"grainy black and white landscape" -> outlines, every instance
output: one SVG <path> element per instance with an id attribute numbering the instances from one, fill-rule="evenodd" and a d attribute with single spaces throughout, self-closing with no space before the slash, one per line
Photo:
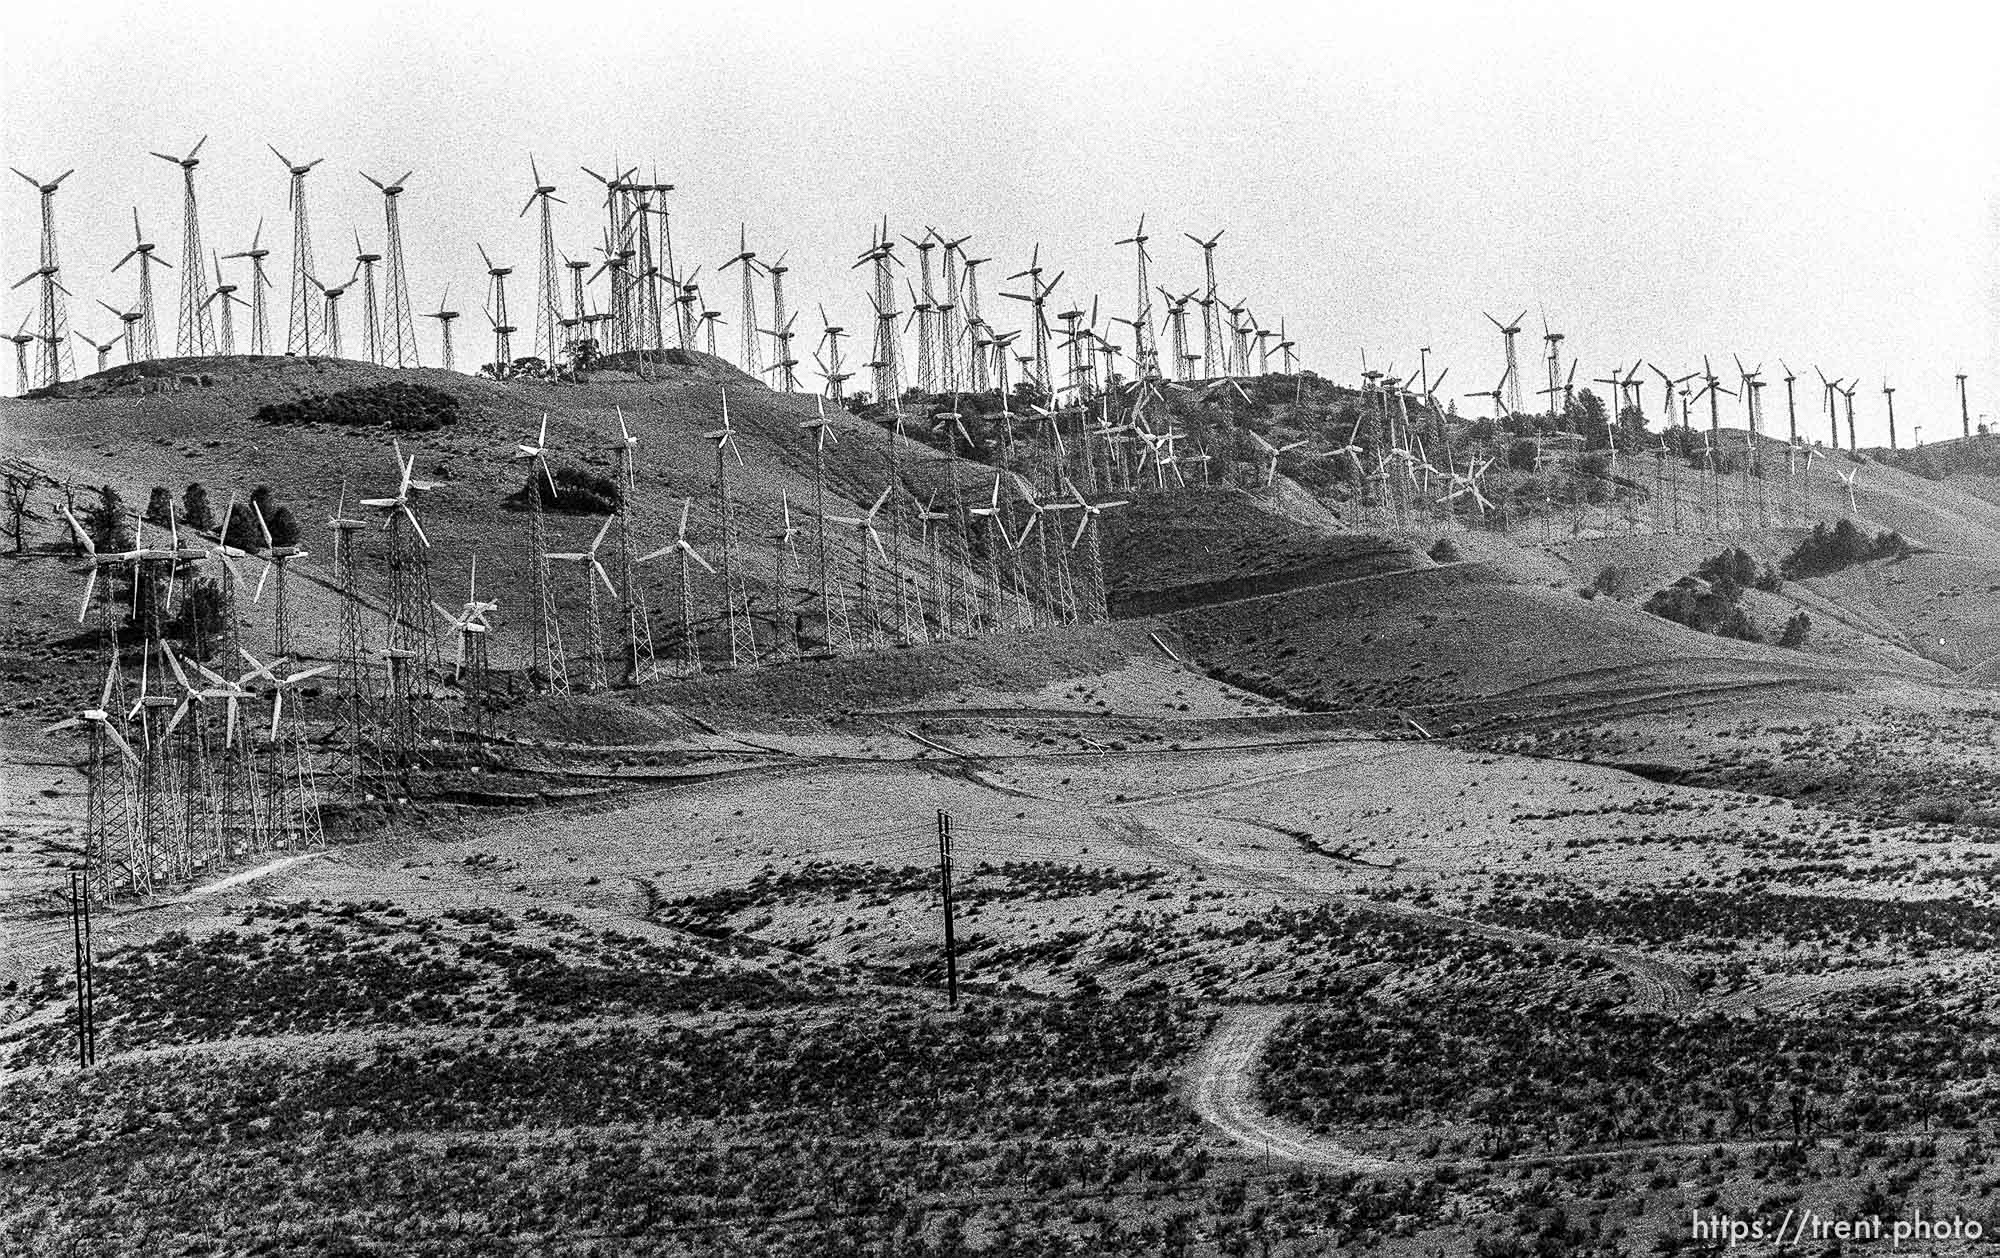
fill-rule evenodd
<path id="1" fill-rule="evenodd" d="M 460 238 L 455 327 L 421 226 L 405 244 L 388 230 L 429 138 L 300 171 L 319 155 L 218 120 L 214 151 L 146 157 L 148 246 L 66 230 L 68 205 L 113 198 L 46 136 L 8 206 L 22 380 L 0 422 L 0 1252 L 11 1254 L 1578 1255 L 1891 1253 L 1892 1222 L 1951 1220 L 1896 1252 L 1976 1252 L 2000 1225 L 2000 745 L 2000 444 L 1982 371 L 1871 366 L 1841 347 L 1688 338 L 1568 296 L 1403 292 L 1444 335 L 1355 325 L 1382 302 L 1277 280 L 1296 239 L 1148 210 L 1171 197 L 1137 181 L 1091 251 L 1039 241 L 1035 222 L 935 221 L 911 187 L 816 259 L 779 221 L 725 224 L 647 152 L 512 145 L 494 161 L 495 234 Z M 297 195 L 358 160 L 382 180 L 338 219 Z M 232 232 L 182 297 L 183 234 L 214 203 Z M 1767 1232 L 1807 1214 L 1883 1223 L 1879 1239 Z M 1612 264 L 1572 258 L 1560 282 L 1594 292 L 1621 282 Z M 295 231 L 319 234 L 321 265 L 299 272 Z M 1763 1221 L 1732 1246 L 1701 1220 Z M 245 203 L 268 256 L 242 257 Z"/>

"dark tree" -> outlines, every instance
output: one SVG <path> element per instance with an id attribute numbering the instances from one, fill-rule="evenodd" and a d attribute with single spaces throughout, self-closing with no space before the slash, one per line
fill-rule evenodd
<path id="1" fill-rule="evenodd" d="M 163 486 L 155 486 L 151 490 L 144 516 L 145 522 L 162 525 L 168 525 L 173 509 L 173 497 L 170 490 Z"/>
<path id="2" fill-rule="evenodd" d="M 181 508 L 181 520 L 191 528 L 206 530 L 214 527 L 216 522 L 205 486 L 198 482 L 192 482 L 184 490 Z"/>
<path id="3" fill-rule="evenodd" d="M 1608 411 L 1603 401 L 1589 388 L 1584 388 L 1564 408 L 1565 419 L 1571 430 L 1584 435 L 1586 449 L 1601 449 L 1607 445 L 1609 438 L 1607 426 Z"/>
<path id="4" fill-rule="evenodd" d="M 231 514 L 222 539 L 225 545 L 253 554 L 261 552 L 264 547 L 262 535 L 252 511 L 248 507 L 238 506 Z"/>
<path id="5" fill-rule="evenodd" d="M 1802 609 L 1789 618 L 1782 631 L 1778 644 L 1783 647 L 1798 648 L 1805 644 L 1811 626 L 1810 617 Z"/>
<path id="6" fill-rule="evenodd" d="M 113 487 L 103 486 L 97 492 L 99 501 L 86 509 L 81 520 L 95 548 L 101 552 L 122 550 L 128 548 L 133 538 L 124 525 L 125 508 L 121 497 Z"/>
<path id="7" fill-rule="evenodd" d="M 285 506 L 278 506 L 276 511 L 267 516 L 266 522 L 271 534 L 273 544 L 277 546 L 291 546 L 296 544 L 300 534 L 299 525 L 289 508 Z"/>
<path id="8" fill-rule="evenodd" d="M 207 659 L 212 655 L 226 625 L 225 602 L 219 581 L 208 578 L 192 580 L 187 594 L 181 601 L 176 629 L 188 652 L 196 658 Z"/>

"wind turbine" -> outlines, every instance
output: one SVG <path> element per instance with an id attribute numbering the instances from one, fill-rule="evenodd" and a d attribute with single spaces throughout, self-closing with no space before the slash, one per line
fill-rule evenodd
<path id="1" fill-rule="evenodd" d="M 251 305 L 252 319 L 251 353 L 255 355 L 269 354 L 269 324 L 266 292 L 272 285 L 265 272 L 264 261 L 270 251 L 260 247 L 263 219 L 260 218 L 250 249 L 224 256 L 229 259 L 248 258 L 252 261 L 253 272 Z"/>
<path id="2" fill-rule="evenodd" d="M 106 342 L 100 343 L 80 331 L 74 334 L 91 346 L 97 355 L 96 372 L 106 371 L 111 350 L 125 338 L 122 333 Z M 25 391 L 27 375 L 24 340 L 33 341 L 33 336 L 24 338 L 18 334 L 5 338 L 17 344 L 17 380 L 22 382 L 20 387 Z"/>
<path id="3" fill-rule="evenodd" d="M 449 284 L 441 296 L 439 310 L 427 313 L 423 316 L 435 319 L 439 321 L 442 346 L 442 366 L 445 371 L 455 370 L 451 322 L 461 316 L 459 311 L 448 309 Z"/>
<path id="4" fill-rule="evenodd" d="M 204 356 L 211 352 L 212 345 L 206 311 L 209 295 L 203 291 L 205 264 L 197 207 L 194 172 L 199 163 L 198 153 L 208 138 L 205 134 L 183 158 L 153 150 L 152 155 L 181 169 L 184 182 L 184 225 L 176 354 L 181 357 Z"/>
<path id="5" fill-rule="evenodd" d="M 665 546 L 639 557 L 639 562 L 648 562 L 671 554 L 676 558 L 678 581 L 678 604 L 683 634 L 683 659 L 689 673 L 700 671 L 698 624 L 695 615 L 691 565 L 696 565 L 712 575 L 716 571 L 699 554 L 688 540 L 687 531 L 692 504 L 690 499 L 683 498 L 683 507 L 674 540 Z"/>
<path id="6" fill-rule="evenodd" d="M 1503 385 L 1507 390 L 1504 413 L 1508 415 L 1519 414 L 1522 408 L 1516 339 L 1522 329 L 1522 321 L 1528 312 L 1525 308 L 1513 319 L 1503 324 L 1489 313 L 1481 312 L 1503 335 L 1505 370 L 1503 376 Z"/>
<path id="7" fill-rule="evenodd" d="M 233 315 L 232 305 L 246 305 L 243 299 L 235 296 L 237 286 L 227 283 L 220 266 L 220 257 L 215 257 L 214 262 L 216 277 L 216 285 L 211 291 L 204 304 L 220 302 L 216 326 L 217 334 L 216 349 L 220 355 L 231 356 L 235 354 Z"/>
<path id="8" fill-rule="evenodd" d="M 288 170 L 290 177 L 288 204 L 294 215 L 292 272 L 287 353 L 310 357 L 317 347 L 313 324 L 315 313 L 307 285 L 316 283 L 306 193 L 306 178 L 311 169 L 325 159 L 302 164 L 295 163 L 271 145 L 267 145 Z"/>
<path id="9" fill-rule="evenodd" d="M 321 341 L 321 352 L 325 357 L 343 358 L 343 346 L 339 318 L 339 300 L 359 277 L 360 269 L 358 265 L 348 280 L 330 288 L 314 276 L 311 282 L 319 288 L 324 297 L 323 331 Z"/>
<path id="10" fill-rule="evenodd" d="M 380 334 L 380 361 L 383 365 L 401 368 L 419 366 L 400 222 L 399 200 L 413 171 L 407 169 L 403 175 L 386 184 L 363 172 L 356 172 L 381 192 L 384 202 L 386 277 L 386 326 Z"/>
<path id="11" fill-rule="evenodd" d="M 863 516 L 827 516 L 828 522 L 856 528 L 861 532 L 860 565 L 858 588 L 865 631 L 871 644 L 878 640 L 880 618 L 877 612 L 871 579 L 872 567 L 869 548 L 871 543 L 875 553 L 880 557 L 885 568 L 890 567 L 888 554 L 884 549 L 875 523 L 892 489 L 886 487 Z"/>
<path id="12" fill-rule="evenodd" d="M 138 313 L 135 348 L 140 359 L 150 361 L 158 358 L 157 324 L 150 269 L 153 264 L 173 269 L 164 259 L 154 255 L 155 244 L 146 241 L 141 230 L 137 208 L 133 209 L 135 246 L 111 268 L 114 273 L 136 257 L 139 263 L 139 300 L 135 308 Z"/>
<path id="13" fill-rule="evenodd" d="M 576 562 L 588 564 L 584 576 L 586 586 L 589 645 L 586 663 L 587 684 L 592 690 L 604 688 L 608 683 L 605 665 L 605 648 L 601 608 L 597 592 L 599 583 L 614 600 L 618 593 L 598 555 L 614 521 L 613 517 L 607 516 L 588 548 L 579 552 L 549 552 L 544 556 L 547 560 L 561 562 Z"/>

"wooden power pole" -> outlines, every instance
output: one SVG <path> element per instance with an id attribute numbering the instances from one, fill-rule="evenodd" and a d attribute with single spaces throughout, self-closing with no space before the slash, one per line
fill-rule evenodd
<path id="1" fill-rule="evenodd" d="M 949 1007 L 955 1009 L 957 994 L 952 880 L 951 819 L 949 813 L 939 809 L 937 816 L 937 824 L 943 916 L 943 934 Z"/>
<path id="2" fill-rule="evenodd" d="M 93 1065 L 95 1058 L 94 995 L 94 970 L 89 898 L 89 881 L 86 870 L 70 873 L 69 899 L 72 921 L 77 1008 L 77 1043 L 80 1068 Z"/>

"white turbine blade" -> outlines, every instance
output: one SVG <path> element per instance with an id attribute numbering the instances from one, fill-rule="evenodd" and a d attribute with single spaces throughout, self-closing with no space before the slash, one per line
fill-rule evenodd
<path id="1" fill-rule="evenodd" d="M 613 597 L 617 598 L 617 592 L 601 562 L 597 560 L 593 554 L 590 561 L 595 575 L 600 579 L 608 593 Z"/>
<path id="2" fill-rule="evenodd" d="M 135 767 L 140 767 L 141 763 L 140 757 L 136 754 L 124 737 L 107 720 L 99 722 L 106 736 L 115 744 L 130 763 Z"/>
<path id="3" fill-rule="evenodd" d="M 253 604 L 260 603 L 267 579 L 276 566 L 274 562 L 267 560 L 259 577 L 253 596 Z"/>
<path id="4" fill-rule="evenodd" d="M 424 531 L 413 510 L 406 504 L 399 508 L 408 521 L 427 550 L 431 545 Z"/>

